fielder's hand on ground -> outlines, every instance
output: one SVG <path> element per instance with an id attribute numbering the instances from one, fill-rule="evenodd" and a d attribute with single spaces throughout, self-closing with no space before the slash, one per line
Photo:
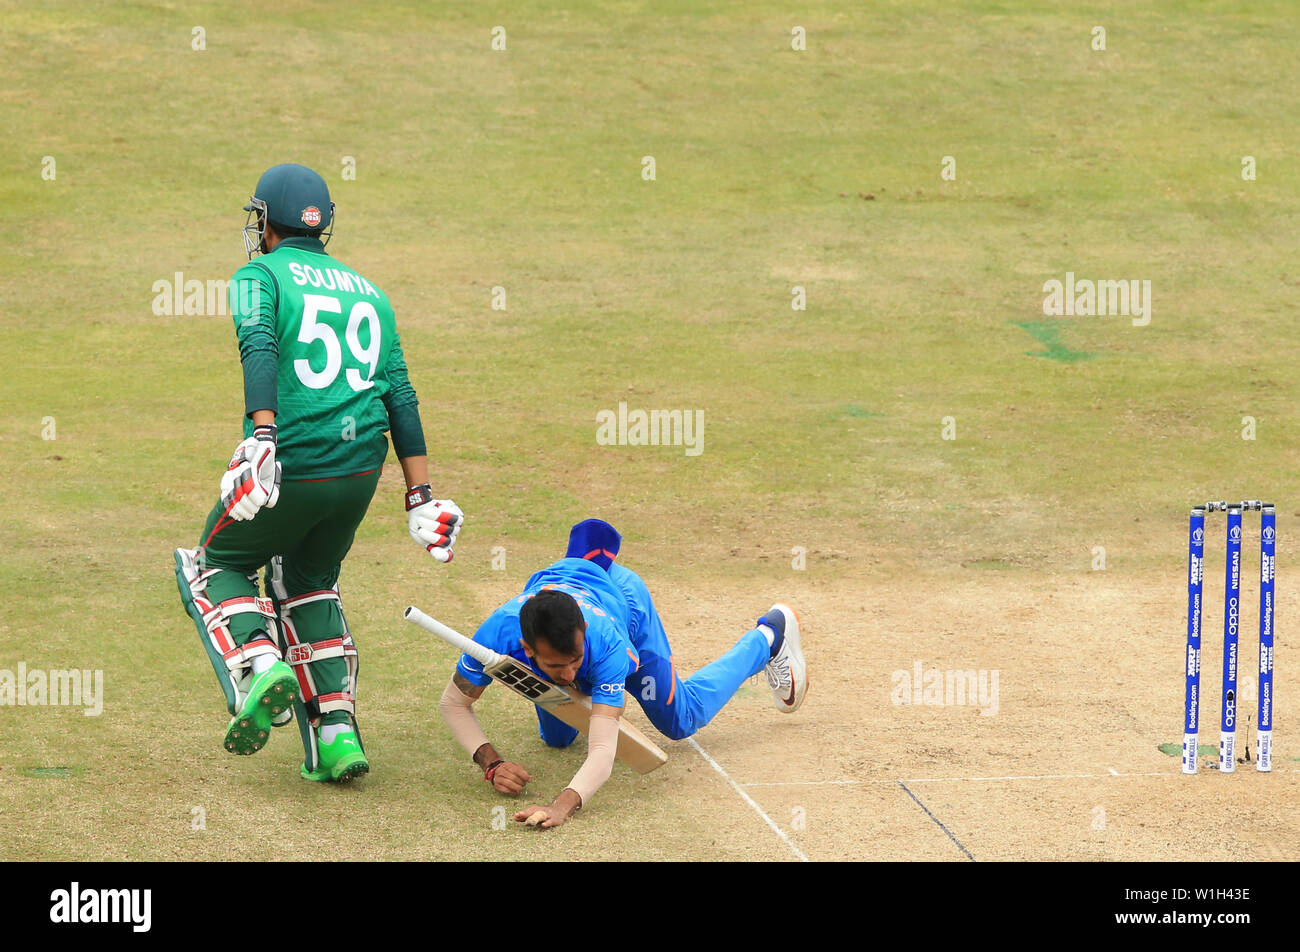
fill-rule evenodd
<path id="1" fill-rule="evenodd" d="M 241 521 L 251 520 L 261 508 L 273 508 L 278 500 L 282 471 L 281 464 L 275 459 L 277 428 L 274 424 L 256 426 L 253 435 L 238 445 L 221 480 L 221 501 L 223 508 L 233 519 Z"/>
<path id="2" fill-rule="evenodd" d="M 544 829 L 548 829 L 560 826 L 571 816 L 571 812 L 553 804 L 549 806 L 533 805 L 514 813 L 514 819 L 518 822 L 526 823 L 530 826 L 537 826 Z M 542 813 L 546 817 L 537 821 L 532 821 L 532 817 Z"/>
<path id="3" fill-rule="evenodd" d="M 503 761 L 489 769 L 485 774 L 485 779 L 493 785 L 494 789 L 500 793 L 513 796 L 520 794 L 531 778 L 523 766 L 517 763 Z"/>
<path id="4" fill-rule="evenodd" d="M 464 522 L 464 515 L 452 500 L 434 500 L 428 483 L 411 488 L 406 494 L 406 503 L 410 535 L 414 541 L 426 548 L 435 559 L 441 562 L 450 562 L 453 557 L 453 547 Z"/>

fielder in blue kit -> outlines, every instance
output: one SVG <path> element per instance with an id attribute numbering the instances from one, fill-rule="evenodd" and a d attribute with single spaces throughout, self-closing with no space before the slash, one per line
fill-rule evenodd
<path id="1" fill-rule="evenodd" d="M 777 708 L 789 714 L 799 707 L 807 692 L 807 676 L 795 613 L 785 605 L 774 605 L 728 652 L 687 678 L 678 675 L 665 629 L 644 582 L 634 571 L 615 563 L 621 537 L 608 523 L 590 518 L 573 527 L 566 556 L 530 577 L 522 593 L 496 610 L 477 630 L 473 640 L 499 653 L 512 656 L 547 681 L 578 689 L 591 697 L 593 715 L 587 763 L 550 807 L 533 807 L 515 814 L 519 820 L 540 809 L 551 814 L 544 827 L 557 826 L 590 798 L 612 769 L 618 719 L 630 692 L 658 731 L 670 739 L 688 738 L 709 722 L 749 678 L 765 671 Z M 450 728 L 499 793 L 519 794 L 529 778 L 525 769 L 496 755 L 468 708 L 492 680 L 477 660 L 462 654 L 440 708 Z M 538 707 L 539 734 L 548 747 L 570 746 L 580 732 Z"/>

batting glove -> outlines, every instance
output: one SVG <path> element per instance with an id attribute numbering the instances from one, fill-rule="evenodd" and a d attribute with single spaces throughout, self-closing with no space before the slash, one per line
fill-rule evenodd
<path id="1" fill-rule="evenodd" d="M 452 500 L 434 500 L 428 483 L 411 488 L 406 495 L 406 507 L 408 514 L 409 532 L 414 541 L 424 547 L 439 562 L 450 562 L 454 554 L 452 550 L 464 522 L 464 514 Z"/>
<path id="2" fill-rule="evenodd" d="M 238 445 L 221 480 L 221 502 L 224 509 L 233 519 L 241 521 L 251 520 L 262 507 L 273 508 L 278 500 L 282 474 L 281 464 L 275 459 L 277 432 L 275 424 L 255 427 L 253 435 Z"/>

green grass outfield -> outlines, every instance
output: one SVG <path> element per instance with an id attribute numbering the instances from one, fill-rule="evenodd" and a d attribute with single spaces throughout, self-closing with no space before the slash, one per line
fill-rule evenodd
<path id="1" fill-rule="evenodd" d="M 267 165 L 297 160 L 326 174 L 339 209 L 331 251 L 385 289 L 393 301 L 434 462 L 433 485 L 469 514 L 454 566 L 437 567 L 408 540 L 395 464 L 387 474 L 342 577 L 349 617 L 362 645 L 362 724 L 385 765 L 430 766 L 366 794 L 450 830 L 489 806 L 470 778 L 440 770 L 452 760 L 435 709 L 451 660 L 397 620 L 409 600 L 468 628 L 560 549 L 572 521 L 601 514 L 624 531 L 627 559 L 657 586 L 749 585 L 760 612 L 790 579 L 791 546 L 806 546 L 810 573 L 843 589 L 995 569 L 1005 585 L 1091 568 L 1095 547 L 1145 585 L 1179 586 L 1186 504 L 1212 496 L 1276 496 L 1285 540 L 1300 510 L 1295 408 L 1300 28 L 1291 1 L 1087 5 L 1001 3 L 744 4 L 619 2 L 338 5 L 0 3 L 0 454 L 0 667 L 104 669 L 106 713 L 0 708 L 0 811 L 62 818 L 44 831 L 0 823 L 0 858 L 222 855 L 223 846 L 187 847 L 189 804 L 249 796 L 265 771 L 220 759 L 221 698 L 173 587 L 170 549 L 194 541 L 238 432 L 242 381 L 228 317 L 154 315 L 155 280 L 227 278 L 243 259 L 240 207 Z M 703 410 L 705 450 L 597 446 L 595 414 L 624 400 L 633 408 Z M 1119 317 L 1044 317 L 1042 285 L 1065 276 L 1151 281 L 1150 325 Z M 658 801 L 664 855 L 720 855 L 671 801 Z M 308 802 L 311 792 L 286 768 L 269 793 Z M 399 831 L 375 831 L 376 856 L 415 850 Z M 26 769 L 75 767 L 72 778 L 27 778 Z M 77 823 L 98 819 L 93 846 L 76 839 Z M 461 855 L 432 835 L 422 856 Z M 793 26 L 807 28 L 807 51 L 791 50 Z M 489 48 L 495 25 L 507 29 L 507 51 Z M 1106 27 L 1106 51 L 1090 49 L 1093 26 Z M 1257 159 L 1257 181 L 1242 180 L 1242 157 Z M 493 546 L 505 546 L 507 571 L 491 569 Z M 793 287 L 806 287 L 807 310 L 791 310 Z M 655 157 L 657 180 L 642 180 L 642 156 Z M 151 806 L 123 817 L 112 798 Z M 943 157 L 956 158 L 956 181 L 940 178 Z M 493 287 L 506 288 L 507 310 L 491 309 Z M 191 50 L 193 27 L 203 26 L 207 50 Z M 355 157 L 356 180 L 341 178 L 343 156 Z"/>

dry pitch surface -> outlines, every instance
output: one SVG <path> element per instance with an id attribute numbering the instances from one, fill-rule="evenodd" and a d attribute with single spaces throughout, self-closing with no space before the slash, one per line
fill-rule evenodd
<path id="1" fill-rule="evenodd" d="M 10 711 L 13 722 L 38 732 L 41 763 L 77 763 L 71 777 L 29 777 L 11 759 L 2 764 L 4 813 L 38 822 L 6 824 L 2 851 L 11 858 L 299 858 L 324 825 L 361 858 L 563 858 L 812 860 L 1297 859 L 1300 836 L 1294 805 L 1300 771 L 1283 727 L 1271 776 L 1242 764 L 1234 777 L 1207 770 L 1188 778 L 1158 744 L 1177 741 L 1182 688 L 1177 676 L 1180 595 L 1154 576 L 1140 582 L 1099 571 L 1044 581 L 966 572 L 896 575 L 877 565 L 861 586 L 819 579 L 814 565 L 774 594 L 800 606 L 814 685 L 805 706 L 792 717 L 776 713 L 762 679 L 745 688 L 694 741 L 663 742 L 671 757 L 665 768 L 642 778 L 621 767 L 590 808 L 562 829 L 544 834 L 501 821 L 517 804 L 491 794 L 436 720 L 434 698 L 453 661 L 449 650 L 422 647 L 394 610 L 400 599 L 366 598 L 354 609 L 392 619 L 362 634 L 366 735 L 375 773 L 348 788 L 322 788 L 296 779 L 297 738 L 282 734 L 256 758 L 232 759 L 218 748 L 222 721 L 214 698 L 167 693 L 149 677 L 115 705 L 108 745 L 93 752 L 85 744 L 91 720 L 71 711 Z M 715 582 L 706 592 L 659 586 L 658 604 L 685 670 L 705 664 L 746 623 L 740 606 L 761 603 L 749 589 Z M 532 770 L 537 794 L 555 793 L 579 764 L 580 752 L 543 749 L 525 707 L 499 689 L 485 698 L 484 721 L 493 740 Z M 985 669 L 998 690 L 963 706 L 897 704 L 896 671 L 912 672 L 918 661 L 926 669 Z M 1205 742 L 1217 740 L 1217 659 L 1214 623 L 1207 625 Z M 514 590 L 500 580 L 476 587 L 485 608 Z M 1300 686 L 1293 667 L 1280 665 L 1277 692 L 1287 698 Z M 272 814 L 280 818 L 257 848 L 245 836 Z M 195 645 L 185 669 L 204 689 L 206 672 Z M 1278 614 L 1291 617 L 1299 600 L 1284 590 Z M 396 671 L 429 685 L 417 698 Z M 1245 636 L 1243 657 L 1253 658 L 1253 641 Z"/>

